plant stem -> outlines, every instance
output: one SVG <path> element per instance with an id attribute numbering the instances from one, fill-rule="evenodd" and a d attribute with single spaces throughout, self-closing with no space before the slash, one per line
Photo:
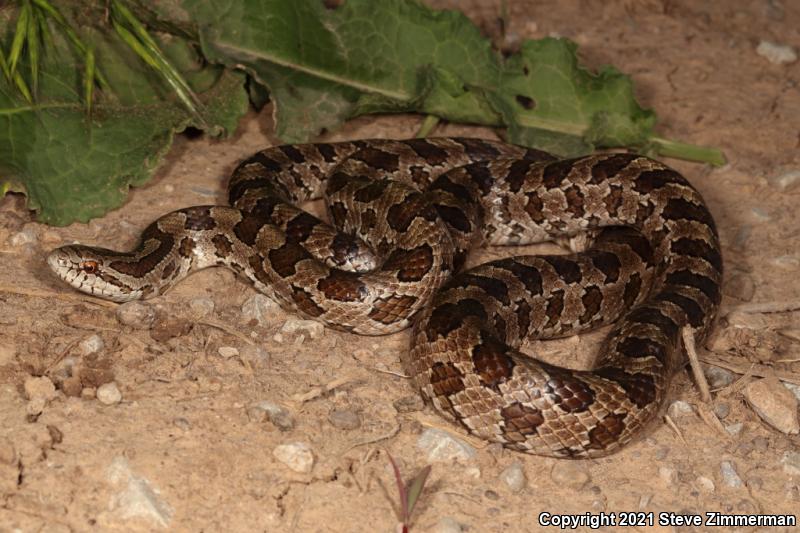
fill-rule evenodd
<path id="1" fill-rule="evenodd" d="M 424 138 L 428 136 L 438 124 L 440 121 L 440 117 L 433 115 L 427 115 L 423 121 L 415 136 L 417 138 Z"/>
<path id="2" fill-rule="evenodd" d="M 716 148 L 694 145 L 678 141 L 667 139 L 660 137 L 654 137 L 650 140 L 655 147 L 658 155 L 668 157 L 673 157 L 686 160 L 708 163 L 714 166 L 723 166 L 727 161 L 722 151 Z"/>

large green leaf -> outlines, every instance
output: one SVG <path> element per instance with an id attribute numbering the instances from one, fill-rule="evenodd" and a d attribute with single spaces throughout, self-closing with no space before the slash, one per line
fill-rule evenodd
<path id="1" fill-rule="evenodd" d="M 98 31 L 79 19 L 75 26 L 82 27 L 81 38 L 94 49 L 97 65 L 108 81 L 109 89 L 95 93 L 91 116 L 87 116 L 83 98 L 83 60 L 54 25 L 50 26 L 51 42 L 41 58 L 38 95 L 34 105 L 26 103 L 4 77 L 0 76 L 0 180 L 9 188 L 27 192 L 29 207 L 39 211 L 39 219 L 57 226 L 100 216 L 123 203 L 129 186 L 142 184 L 149 178 L 170 145 L 174 133 L 190 125 L 199 125 L 173 96 L 168 86 L 110 31 Z M 178 38 L 172 38 L 161 42 L 165 53 L 183 74 L 199 95 L 204 122 L 221 131 L 233 131 L 247 104 L 243 75 L 214 66 L 204 66 L 188 43 Z M 62 12 L 74 21 L 72 10 L 61 5 Z"/>

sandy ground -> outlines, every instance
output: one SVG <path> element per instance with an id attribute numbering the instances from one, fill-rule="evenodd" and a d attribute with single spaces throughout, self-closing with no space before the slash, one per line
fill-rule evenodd
<path id="1" fill-rule="evenodd" d="M 800 455 L 800 438 L 767 425 L 743 399 L 750 383 L 772 373 L 800 383 L 797 313 L 729 314 L 744 304 L 798 301 L 800 297 L 797 205 L 800 181 L 787 185 L 786 173 L 800 171 L 800 63 L 774 64 L 755 52 L 761 40 L 800 47 L 800 4 L 788 0 L 715 2 L 629 1 L 510 1 L 505 45 L 522 38 L 557 34 L 578 41 L 586 65 L 613 64 L 634 77 L 640 102 L 657 110 L 662 136 L 723 148 L 730 162 L 720 169 L 671 160 L 704 194 L 718 222 L 726 264 L 724 316 L 711 354 L 735 372 L 712 371 L 713 402 L 705 408 L 688 372 L 676 379 L 672 425 L 662 424 L 645 439 L 608 458 L 592 461 L 560 461 L 514 453 L 470 439 L 420 404 L 399 366 L 398 354 L 407 348 L 408 332 L 375 339 L 315 329 L 270 306 L 229 272 L 215 268 L 198 274 L 146 308 L 156 320 L 142 329 L 142 316 L 117 320 L 115 307 L 85 298 L 58 284 L 43 263 L 48 249 L 75 240 L 118 248 L 135 244 L 140 230 L 159 215 L 183 206 L 224 202 L 223 183 L 238 159 L 275 142 L 269 112 L 248 116 L 232 140 L 180 139 L 151 184 L 133 192 L 125 207 L 89 224 L 53 229 L 34 223 L 17 195 L 0 202 L 0 531 L 395 531 L 397 496 L 387 452 L 393 455 L 407 478 L 427 464 L 434 466 L 412 524 L 412 531 L 540 531 L 539 513 L 617 513 L 661 513 L 800 514 Z M 412 136 L 421 122 L 419 116 L 356 119 L 328 139 Z M 463 444 L 459 458 L 436 461 L 417 445 L 430 427 L 443 430 Z M 452 1 L 499 41 L 498 2 Z M 297 469 L 310 451 L 313 462 L 310 472 L 293 472 L 275 451 L 298 450 Z M 591 351 L 597 337 L 560 344 L 562 354 Z M 444 125 L 435 134 L 495 135 L 489 130 Z M 795 409 L 773 383 L 764 394 Z M 739 531 L 787 531 L 792 528 L 739 527 Z M 670 531 L 675 526 L 660 526 L 635 528 Z M 701 526 L 681 530 L 730 530 Z"/>

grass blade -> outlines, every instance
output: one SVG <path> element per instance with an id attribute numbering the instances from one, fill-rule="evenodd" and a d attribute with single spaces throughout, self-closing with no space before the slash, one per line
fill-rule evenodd
<path id="1" fill-rule="evenodd" d="M 93 49 L 90 46 L 87 50 L 85 66 L 84 85 L 84 95 L 87 115 L 91 115 L 95 75 L 95 57 Z"/>
<path id="2" fill-rule="evenodd" d="M 400 503 L 402 516 L 401 519 L 404 525 L 407 525 L 409 516 L 408 501 L 406 487 L 399 469 L 393 457 L 387 451 L 387 455 L 393 468 L 395 479 L 398 489 Z"/>
<path id="3" fill-rule="evenodd" d="M 0 46 L 0 69 L 8 80 L 13 82 L 28 103 L 32 103 L 32 98 L 24 79 L 19 72 L 12 73 L 6 59 L 4 50 Z"/>
<path id="4" fill-rule="evenodd" d="M 187 109 L 194 115 L 201 125 L 207 126 L 205 120 L 198 109 L 199 101 L 189 85 L 182 76 L 172 65 L 164 55 L 156 42 L 141 23 L 120 0 L 112 0 L 112 22 L 120 35 L 142 58 L 162 75 Z M 130 27 L 134 34 L 124 27 L 123 23 Z"/>
<path id="5" fill-rule="evenodd" d="M 29 14 L 27 22 L 27 29 L 28 37 L 27 42 L 29 62 L 30 62 L 31 86 L 33 96 L 35 97 L 38 91 L 39 63 L 39 43 L 40 45 L 39 22 L 29 1 L 25 3 L 29 8 Z"/>
<path id="6" fill-rule="evenodd" d="M 8 58 L 11 75 L 16 71 L 16 67 L 21 56 L 22 50 L 26 39 L 31 7 L 30 3 L 26 1 L 22 4 L 17 21 L 15 32 Z"/>
<path id="7" fill-rule="evenodd" d="M 428 465 L 422 469 L 410 483 L 407 493 L 408 502 L 407 503 L 409 517 L 413 512 L 414 508 L 424 488 L 424 486 L 431 471 L 431 465 Z"/>

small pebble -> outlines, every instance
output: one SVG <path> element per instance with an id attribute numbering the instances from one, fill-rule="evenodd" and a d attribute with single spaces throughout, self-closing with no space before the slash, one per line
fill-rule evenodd
<path id="1" fill-rule="evenodd" d="M 576 462 L 566 461 L 557 461 L 553 467 L 550 475 L 552 480 L 556 485 L 566 487 L 573 490 L 579 490 L 585 486 L 590 479 L 585 466 Z"/>
<path id="2" fill-rule="evenodd" d="M 359 428 L 361 424 L 360 416 L 355 411 L 344 409 L 335 409 L 330 412 L 328 418 L 329 422 L 335 427 L 342 430 L 353 430 Z"/>
<path id="3" fill-rule="evenodd" d="M 113 405 L 119 403 L 122 398 L 122 394 L 114 381 L 109 383 L 106 383 L 98 387 L 96 392 L 96 396 L 99 402 L 105 405 Z"/>
<path id="4" fill-rule="evenodd" d="M 116 308 L 116 313 L 117 319 L 121 324 L 132 327 L 136 329 L 148 329 L 152 325 L 155 318 L 155 311 L 151 305 L 138 301 L 131 301 L 123 303 Z"/>
<path id="5" fill-rule="evenodd" d="M 183 336 L 190 332 L 193 326 L 191 322 L 180 317 L 163 314 L 157 314 L 156 318 L 152 325 L 151 329 L 149 333 L 151 338 L 156 341 L 163 343 L 175 338 Z"/>
<path id="6" fill-rule="evenodd" d="M 304 320 L 291 318 L 286 321 L 281 328 L 281 332 L 289 334 L 290 333 L 302 332 L 307 333 L 311 339 L 315 339 L 321 336 L 324 331 L 324 327 L 321 323 L 311 320 Z"/>
<path id="7" fill-rule="evenodd" d="M 791 64 L 797 60 L 797 55 L 795 51 L 791 46 L 776 43 L 769 41 L 761 40 L 756 49 L 757 54 L 767 59 L 770 63 L 777 64 Z"/>
<path id="8" fill-rule="evenodd" d="M 116 456 L 107 470 L 106 477 L 112 484 L 118 486 L 119 490 L 113 494 L 109 506 L 110 510 L 118 514 L 124 520 L 138 517 L 148 520 L 160 528 L 167 528 L 174 512 L 168 501 L 160 496 L 160 491 L 147 479 L 133 473 L 125 457 Z"/>
<path id="9" fill-rule="evenodd" d="M 696 484 L 699 489 L 705 492 L 710 493 L 715 491 L 715 486 L 714 482 L 710 478 L 702 476 L 696 477 Z"/>
<path id="10" fill-rule="evenodd" d="M 673 418 L 677 418 L 691 414 L 694 412 L 692 406 L 688 403 L 682 400 L 676 400 L 669 406 L 668 411 L 669 416 Z"/>
<path id="11" fill-rule="evenodd" d="M 724 290 L 725 294 L 741 301 L 750 302 L 755 294 L 755 283 L 750 275 L 743 273 L 738 273 L 733 275 L 726 281 Z"/>
<path id="12" fill-rule="evenodd" d="M 730 411 L 730 406 L 726 403 L 720 403 L 715 405 L 713 409 L 714 414 L 721 420 L 725 419 L 729 415 Z"/>
<path id="13" fill-rule="evenodd" d="M 448 517 L 442 517 L 433 528 L 433 533 L 462 533 L 464 530 L 463 526 L 458 522 L 452 518 Z"/>
<path id="14" fill-rule="evenodd" d="M 224 346 L 219 348 L 218 347 L 218 352 L 221 357 L 228 359 L 239 355 L 239 351 L 236 347 Z"/>
<path id="15" fill-rule="evenodd" d="M 27 399 L 32 400 L 41 398 L 45 402 L 52 400 L 57 396 L 55 386 L 51 380 L 45 376 L 40 377 L 28 377 L 24 383 L 24 391 Z"/>
<path id="16" fill-rule="evenodd" d="M 496 501 L 500 499 L 500 495 L 495 491 L 490 489 L 484 492 L 484 496 L 488 499 L 492 501 Z"/>
<path id="17" fill-rule="evenodd" d="M 13 247 L 20 247 L 36 243 L 38 239 L 37 231 L 35 225 L 30 223 L 26 223 L 21 231 L 15 233 L 10 237 L 9 242 Z"/>
<path id="18" fill-rule="evenodd" d="M 273 300 L 262 294 L 257 293 L 246 300 L 242 306 L 242 313 L 244 317 L 250 320 L 254 320 L 262 326 L 270 322 L 270 320 L 280 308 Z"/>
<path id="19" fill-rule="evenodd" d="M 268 420 L 281 431 L 288 431 L 294 428 L 294 422 L 289 412 L 283 407 L 268 401 L 261 401 L 251 406 L 266 413 Z"/>
<path id="20" fill-rule="evenodd" d="M 79 376 L 71 376 L 64 379 L 61 384 L 61 389 L 63 393 L 67 396 L 72 397 L 80 397 L 83 389 L 83 387 Z"/>
<path id="21" fill-rule="evenodd" d="M 424 402 L 422 398 L 419 394 L 411 394 L 394 401 L 393 404 L 398 413 L 408 413 L 420 411 L 424 408 Z"/>
<path id="22" fill-rule="evenodd" d="M 782 174 L 768 178 L 768 181 L 776 188 L 781 191 L 790 191 L 800 186 L 800 170 L 793 170 Z"/>
<path id="23" fill-rule="evenodd" d="M 735 379 L 735 375 L 731 372 L 722 368 L 714 366 L 708 366 L 704 369 L 704 373 L 710 387 L 714 389 L 719 389 L 731 384 Z"/>
<path id="24" fill-rule="evenodd" d="M 527 480 L 524 471 L 520 462 L 515 462 L 500 473 L 500 479 L 504 481 L 509 488 L 511 492 L 516 493 L 521 491 L 527 486 Z"/>
<path id="25" fill-rule="evenodd" d="M 178 417 L 173 420 L 173 425 L 182 430 L 187 431 L 191 428 L 191 424 L 189 420 L 183 417 Z"/>
<path id="26" fill-rule="evenodd" d="M 730 424 L 725 427 L 726 431 L 732 436 L 734 436 L 738 435 L 741 431 L 743 427 L 743 422 L 740 422 L 736 423 Z"/>
<path id="27" fill-rule="evenodd" d="M 722 461 L 720 464 L 720 471 L 725 485 L 734 488 L 740 487 L 743 485 L 742 481 L 737 472 L 733 463 L 729 461 Z"/>
<path id="28" fill-rule="evenodd" d="M 800 452 L 792 451 L 785 451 L 781 459 L 781 463 L 783 464 L 783 471 L 792 476 L 800 476 Z"/>
<path id="29" fill-rule="evenodd" d="M 473 466 L 474 467 L 469 467 L 464 470 L 465 475 L 471 478 L 476 479 L 480 479 L 482 474 L 482 473 L 479 467 Z"/>
<path id="30" fill-rule="evenodd" d="M 671 485 L 677 482 L 678 478 L 677 472 L 674 468 L 665 466 L 661 466 L 659 469 L 659 477 L 667 484 Z"/>
<path id="31" fill-rule="evenodd" d="M 292 470 L 299 473 L 307 473 L 311 472 L 314 462 L 314 457 L 310 447 L 306 443 L 296 442 L 277 446 L 273 451 L 273 456 Z"/>
<path id="32" fill-rule="evenodd" d="M 800 400 L 800 385 L 797 385 L 792 383 L 786 382 L 782 382 L 785 388 L 786 388 L 796 397 L 799 402 Z"/>
<path id="33" fill-rule="evenodd" d="M 94 334 L 81 341 L 78 345 L 77 350 L 78 354 L 82 356 L 87 356 L 99 353 L 104 347 L 104 340 L 98 335 Z"/>
<path id="34" fill-rule="evenodd" d="M 240 350 L 241 359 L 255 365 L 264 365 L 269 362 L 270 356 L 266 349 L 257 345 L 249 345 L 249 344 L 242 347 Z"/>
<path id="35" fill-rule="evenodd" d="M 431 462 L 440 462 L 454 460 L 468 460 L 474 457 L 476 453 L 476 449 L 464 441 L 453 436 L 442 430 L 434 428 L 427 428 L 419 437 L 417 443 L 417 447 L 426 454 L 427 460 Z"/>
<path id="36" fill-rule="evenodd" d="M 207 297 L 193 298 L 189 303 L 189 308 L 193 318 L 198 319 L 206 317 L 213 313 L 215 306 L 214 301 Z"/>
<path id="37" fill-rule="evenodd" d="M 751 383 L 744 389 L 743 395 L 756 413 L 766 422 L 780 431 L 787 434 L 800 434 L 800 423 L 798 419 L 798 400 L 787 388 L 783 387 L 777 378 L 771 377 L 758 380 Z"/>

